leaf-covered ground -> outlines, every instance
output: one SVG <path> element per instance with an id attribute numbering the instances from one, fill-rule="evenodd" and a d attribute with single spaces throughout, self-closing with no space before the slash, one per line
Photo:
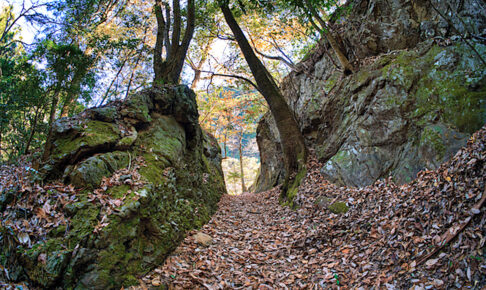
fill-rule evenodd
<path id="1" fill-rule="evenodd" d="M 278 201 L 280 192 L 278 188 L 259 194 L 245 194 L 238 196 L 223 196 L 219 210 L 201 231 L 213 238 L 212 244 L 206 247 L 195 242 L 193 231 L 164 264 L 140 279 L 140 285 L 134 288 L 143 289 L 166 284 L 175 289 L 317 289 L 326 288 L 399 289 L 415 287 L 430 289 L 458 288 L 483 289 L 486 285 L 486 195 L 484 191 L 486 171 L 486 127 L 472 136 L 468 144 L 438 170 L 421 172 L 416 180 L 409 184 L 398 186 L 390 180 L 378 181 L 374 185 L 359 189 L 335 186 L 323 179 L 319 172 L 320 164 L 311 158 L 308 165 L 309 171 L 295 201 L 297 208 L 282 207 Z M 25 244 L 33 243 L 70 222 L 64 214 L 64 207 L 76 200 L 76 189 L 57 183 L 40 185 L 32 183 L 29 164 L 21 161 L 19 166 L 0 166 L 0 191 L 14 187 L 22 195 L 13 197 L 11 201 L 3 201 L 2 226 L 13 230 L 18 243 Z M 102 190 L 93 193 L 92 198 L 102 201 L 106 212 L 110 211 L 113 204 L 123 203 L 123 199 L 115 199 L 105 194 L 105 189 L 120 181 L 120 175 L 130 173 L 136 176 L 135 167 L 132 172 L 119 171 L 113 178 L 104 180 Z M 24 283 L 15 285 L 8 282 L 8 270 L 0 266 L 0 288 L 26 287 Z M 344 202 L 349 209 L 346 213 L 334 214 L 330 209 L 345 209 Z M 35 214 L 23 216 L 26 209 Z M 101 215 L 99 227 L 105 226 Z M 123 182 L 139 183 L 136 179 Z"/>
<path id="2" fill-rule="evenodd" d="M 309 160 L 309 174 L 301 186 L 296 202 L 299 207 L 295 210 L 278 205 L 279 188 L 258 194 L 227 195 L 222 198 L 219 210 L 201 231 L 213 238 L 212 244 L 207 247 L 198 244 L 191 233 L 164 264 L 140 279 L 138 290 L 166 284 L 175 289 L 319 289 L 323 288 L 400 289 L 406 288 L 423 289 L 464 288 L 481 289 L 486 286 L 486 216 L 485 212 L 486 140 L 486 127 L 472 137 L 465 148 L 459 151 L 452 160 L 444 164 L 436 171 L 422 171 L 413 183 L 397 186 L 390 180 L 378 181 L 374 185 L 359 189 L 334 186 L 323 179 L 319 172 L 320 164 L 314 159 Z M 334 214 L 330 210 L 336 202 L 345 202 L 349 208 L 348 213 Z"/>

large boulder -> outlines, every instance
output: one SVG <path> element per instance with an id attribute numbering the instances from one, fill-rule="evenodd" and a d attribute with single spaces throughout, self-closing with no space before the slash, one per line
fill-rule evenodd
<path id="1" fill-rule="evenodd" d="M 378 179 L 391 176 L 399 183 L 410 182 L 422 168 L 435 169 L 454 154 L 466 141 L 468 137 L 486 122 L 486 67 L 477 54 L 486 56 L 486 45 L 469 38 L 468 44 L 453 32 L 464 30 L 457 18 L 452 19 L 457 27 L 453 28 L 432 9 L 430 1 L 377 1 L 352 1 L 354 5 L 348 22 L 339 27 L 345 49 L 353 62 L 359 55 L 360 67 L 353 75 L 345 76 L 334 66 L 338 62 L 327 43 L 322 43 L 282 82 L 281 87 L 288 102 L 295 114 L 308 145 L 325 165 L 321 171 L 329 180 L 340 185 L 363 186 L 371 184 Z M 270 115 L 266 115 L 260 122 L 257 133 L 261 138 L 257 139 L 262 157 L 262 167 L 260 171 L 267 175 L 258 177 L 256 188 L 261 191 L 274 185 L 283 171 L 278 135 Z M 479 33 L 485 29 L 486 18 L 474 1 L 463 1 L 458 13 L 472 25 L 471 29 Z M 444 5 L 460 5 L 454 2 Z M 370 45 L 371 38 L 376 44 Z M 476 52 L 469 46 L 474 45 Z"/>
<path id="2" fill-rule="evenodd" d="M 77 116 L 58 120 L 55 124 L 54 147 L 49 160 L 40 171 L 46 181 L 60 179 L 77 188 L 62 208 L 66 223 L 38 237 L 30 236 L 32 243 L 19 248 L 8 257 L 16 256 L 13 268 L 19 273 L 17 279 L 27 279 L 33 285 L 44 288 L 115 289 L 137 283 L 137 278 L 162 262 L 191 229 L 200 227 L 207 222 L 215 211 L 220 197 L 225 191 L 219 146 L 214 138 L 202 131 L 198 123 L 198 115 L 194 92 L 184 86 L 168 86 L 161 88 L 153 88 L 134 95 L 124 102 L 115 102 L 100 108 L 89 109 Z M 59 204 L 51 204 L 46 209 L 52 211 Z M 6 239 L 0 239 L 3 243 L 2 250 L 11 249 L 5 245 Z M 54 186 L 50 196 L 56 195 Z M 37 216 L 39 210 L 33 209 Z"/>

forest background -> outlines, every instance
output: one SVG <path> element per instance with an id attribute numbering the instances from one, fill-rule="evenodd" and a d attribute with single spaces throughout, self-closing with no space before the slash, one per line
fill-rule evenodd
<path id="1" fill-rule="evenodd" d="M 25 155 L 33 159 L 40 159 L 54 119 L 61 117 L 70 117 L 91 106 L 101 106 L 109 102 L 123 99 L 136 92 L 148 87 L 153 79 L 153 50 L 155 45 L 157 29 L 153 3 L 149 1 L 131 0 L 82 0 L 68 1 L 46 0 L 3 1 L 0 10 L 0 162 L 14 162 Z M 224 160 L 223 164 L 227 186 L 230 193 L 237 193 L 248 190 L 256 176 L 259 165 L 259 155 L 255 139 L 258 120 L 267 110 L 267 105 L 255 86 L 252 75 L 216 3 L 197 3 L 195 31 L 184 64 L 181 80 L 197 92 L 201 126 L 218 139 Z M 277 83 L 287 74 L 297 61 L 303 58 L 318 40 L 318 34 L 297 9 L 289 9 L 289 4 L 265 8 L 250 1 L 239 4 L 240 9 L 236 16 L 254 50 Z M 324 16 L 333 10 L 336 1 L 330 1 L 328 12 L 321 10 Z M 187 17 L 187 10 L 182 9 L 182 18 Z"/>

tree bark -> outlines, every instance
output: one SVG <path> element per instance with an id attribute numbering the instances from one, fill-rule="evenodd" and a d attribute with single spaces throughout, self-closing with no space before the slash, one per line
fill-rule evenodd
<path id="1" fill-rule="evenodd" d="M 247 189 L 245 183 L 245 179 L 243 161 L 243 153 L 242 142 L 243 137 L 242 132 L 241 135 L 239 137 L 239 153 L 240 161 L 239 159 L 240 167 L 240 173 L 241 181 L 242 193 L 247 192 Z"/>
<path id="2" fill-rule="evenodd" d="M 186 57 L 190 42 L 193 36 L 195 27 L 195 5 L 194 0 L 188 0 L 187 5 L 187 21 L 184 36 L 181 43 L 181 21 L 180 4 L 179 0 L 173 0 L 174 17 L 171 41 L 168 36 L 168 30 L 170 26 L 170 19 L 164 19 L 161 0 L 155 0 L 155 12 L 157 23 L 157 27 L 156 44 L 154 50 L 154 85 L 175 84 L 179 82 L 184 62 Z M 162 55 L 164 45 L 167 53 L 165 60 Z M 167 12 L 169 8 L 166 5 L 166 18 L 170 17 Z"/>
<path id="3" fill-rule="evenodd" d="M 256 81 L 258 87 L 268 104 L 273 117 L 274 117 L 280 137 L 286 171 L 285 181 L 282 190 L 282 197 L 287 197 L 288 186 L 293 183 L 295 176 L 300 170 L 304 169 L 307 156 L 307 150 L 305 145 L 303 136 L 293 115 L 280 90 L 271 75 L 254 52 L 240 27 L 234 17 L 227 3 L 220 3 L 220 7 L 223 13 L 227 23 L 232 31 Z"/>
<path id="4" fill-rule="evenodd" d="M 34 136 L 36 130 L 39 114 L 41 109 L 42 108 L 38 107 L 35 114 L 34 119 L 31 126 L 31 131 L 29 135 L 29 137 L 25 146 L 24 152 L 26 153 L 24 154 L 29 154 L 29 148 Z"/>
<path id="5" fill-rule="evenodd" d="M 58 86 L 53 94 L 51 106 L 49 118 L 49 125 L 47 138 L 44 149 L 42 160 L 44 162 L 47 160 L 51 152 L 52 147 L 53 127 L 56 117 L 56 113 L 57 107 L 59 100 L 60 87 Z"/>
<path id="6" fill-rule="evenodd" d="M 211 40 L 212 41 L 208 41 L 204 47 L 204 48 L 201 53 L 201 57 L 197 65 L 195 64 L 190 60 L 189 59 L 189 63 L 191 67 L 194 71 L 194 76 L 193 80 L 191 84 L 191 89 L 195 89 L 201 78 L 202 68 L 207 59 L 211 45 L 213 41 Z"/>
<path id="7" fill-rule="evenodd" d="M 321 18 L 316 10 L 312 4 L 309 0 L 304 0 L 309 9 L 311 16 L 315 18 L 319 23 L 321 27 L 318 28 L 328 41 L 335 53 L 340 63 L 345 74 L 350 74 L 354 72 L 354 67 L 350 63 L 347 57 L 342 50 L 329 28 L 325 21 Z"/>

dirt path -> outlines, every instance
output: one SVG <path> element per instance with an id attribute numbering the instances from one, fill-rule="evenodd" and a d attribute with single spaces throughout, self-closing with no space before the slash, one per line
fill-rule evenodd
<path id="1" fill-rule="evenodd" d="M 207 225 L 199 231 L 212 237 L 212 244 L 207 247 L 196 243 L 192 232 L 162 266 L 140 279 L 139 290 L 166 284 L 172 289 L 338 289 L 384 289 L 450 289 L 483 289 L 486 285 L 486 206 L 484 202 L 486 178 L 486 127 L 472 136 L 467 145 L 437 170 L 420 172 L 416 180 L 401 186 L 393 183 L 391 179 L 383 180 L 364 188 L 338 187 L 325 181 L 320 173 L 321 164 L 311 158 L 308 164 L 308 173 L 295 199 L 298 209 L 293 210 L 278 203 L 279 190 L 275 189 L 262 193 L 237 196 L 222 196 L 218 211 Z"/>
<path id="2" fill-rule="evenodd" d="M 274 190 L 257 195 L 248 193 L 238 196 L 225 195 L 220 202 L 220 208 L 209 223 L 200 231 L 213 237 L 213 242 L 208 248 L 196 243 L 193 236 L 189 235 L 175 252 L 162 267 L 157 269 L 143 279 L 147 286 L 158 285 L 159 277 L 164 281 L 175 287 L 188 288 L 234 288 L 251 286 L 255 288 L 270 289 L 276 286 L 284 288 L 288 285 L 309 286 L 310 282 L 322 280 L 324 276 L 317 268 L 322 269 L 316 259 L 309 260 L 306 253 L 297 253 L 292 247 L 306 229 L 299 223 L 306 217 L 302 210 L 294 211 L 287 207 L 281 207 L 278 203 L 278 191 Z"/>

